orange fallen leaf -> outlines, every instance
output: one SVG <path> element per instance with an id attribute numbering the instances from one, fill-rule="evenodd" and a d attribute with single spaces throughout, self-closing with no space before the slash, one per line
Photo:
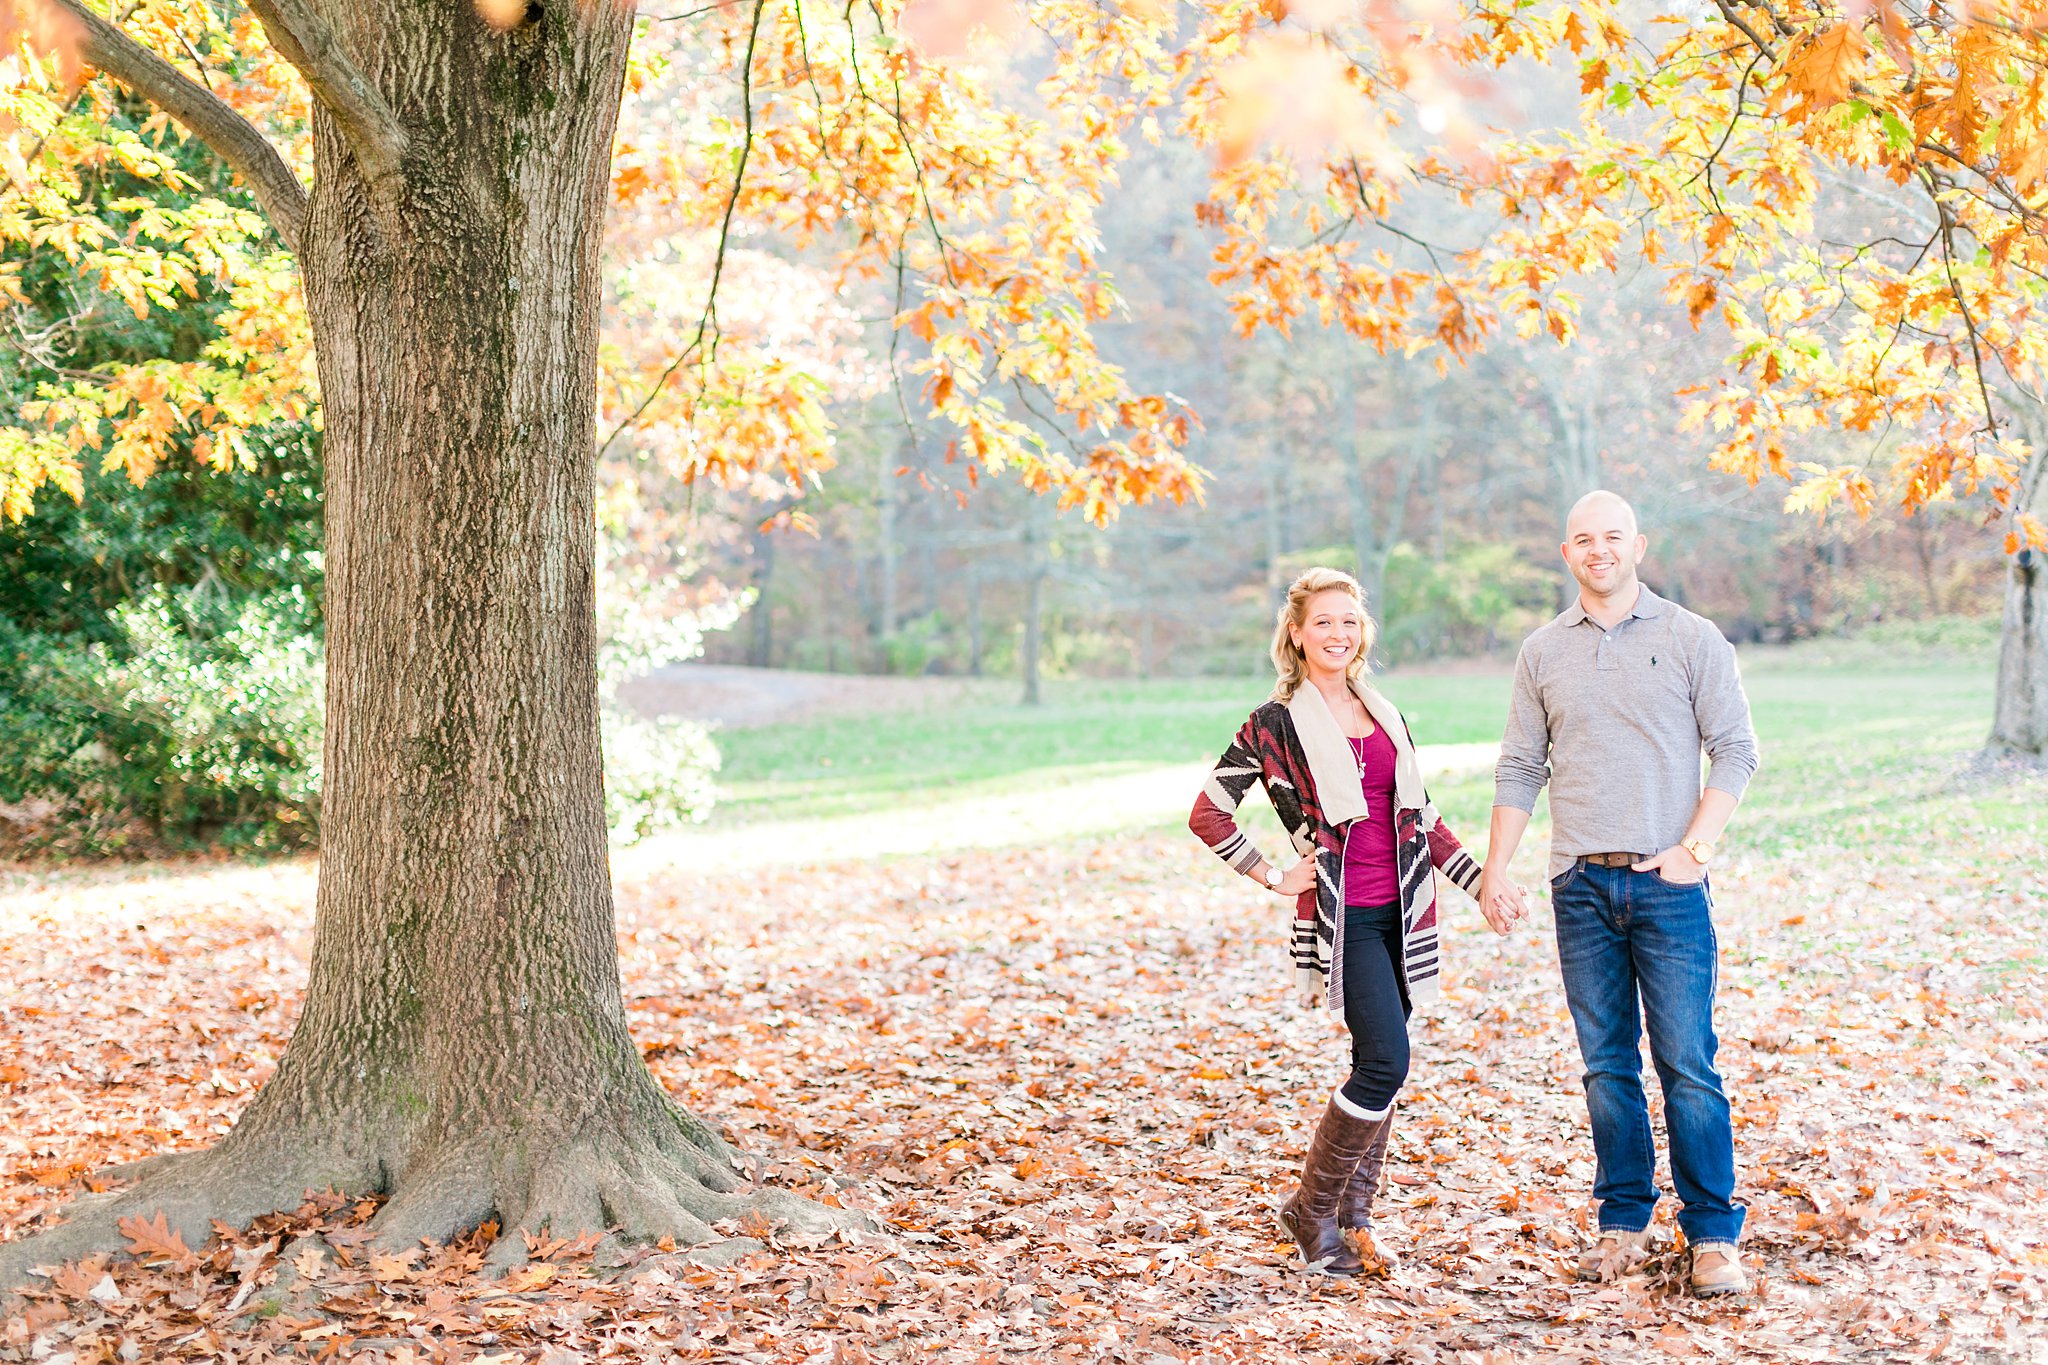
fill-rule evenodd
<path id="1" fill-rule="evenodd" d="M 150 1220 L 131 1215 L 118 1221 L 118 1230 L 127 1239 L 129 1252 L 146 1262 L 161 1260 L 180 1262 L 192 1258 L 193 1254 L 178 1231 L 171 1228 L 166 1214 L 160 1211 Z"/>

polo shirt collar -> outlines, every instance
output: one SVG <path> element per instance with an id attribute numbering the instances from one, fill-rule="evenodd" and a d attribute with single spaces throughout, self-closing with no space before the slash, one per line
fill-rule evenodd
<path id="1" fill-rule="evenodd" d="M 1668 603 L 1645 585 L 1639 585 L 1639 595 L 1629 615 L 1633 618 L 1650 619 L 1660 616 Z M 1589 620 L 1580 597 L 1575 594 L 1560 618 L 1560 623 L 1566 626 L 1574 626 Z"/>

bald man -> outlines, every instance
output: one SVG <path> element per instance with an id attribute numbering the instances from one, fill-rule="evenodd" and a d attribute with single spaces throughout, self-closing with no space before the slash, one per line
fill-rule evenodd
<path id="1" fill-rule="evenodd" d="M 1718 1044 L 1712 1020 L 1718 958 L 1707 872 L 1716 844 L 1759 760 L 1732 648 L 1711 622 L 1650 592 L 1636 574 L 1648 544 L 1627 501 L 1604 489 L 1588 494 L 1570 510 L 1561 553 L 1580 590 L 1573 605 L 1527 638 L 1518 657 L 1510 713 L 1496 773 L 1496 797 L 1480 893 L 1482 912 L 1503 933 L 1520 917 L 1520 904 L 1506 873 L 1539 794 L 1548 784 L 1552 825 L 1550 878 L 1560 968 L 1585 1068 L 1583 1079 L 1595 1145 L 1599 1236 L 1578 1262 L 1581 1278 L 1604 1279 L 1623 1272 L 1649 1254 L 1656 1201 L 1654 1142 L 1641 1075 L 1640 1039 L 1645 1027 L 1662 1091 L 1679 1222 L 1691 1254 L 1690 1285 L 1703 1297 L 1748 1289 L 1737 1249 L 1746 1211 L 1736 1199 L 1730 1107 L 1714 1062 Z M 1702 787 L 1701 752 L 1711 767 Z"/>

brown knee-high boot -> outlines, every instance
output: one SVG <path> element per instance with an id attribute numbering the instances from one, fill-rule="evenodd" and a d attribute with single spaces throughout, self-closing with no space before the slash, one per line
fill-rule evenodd
<path id="1" fill-rule="evenodd" d="M 1343 1192 L 1338 1212 L 1338 1224 L 1368 1273 L 1384 1273 L 1393 1269 L 1393 1258 L 1377 1245 L 1371 1230 L 1371 1213 L 1387 1155 L 1393 1115 L 1390 1107 L 1388 1115 L 1375 1125 L 1365 1152 Z"/>
<path id="2" fill-rule="evenodd" d="M 1357 1276 L 1365 1267 L 1341 1234 L 1337 1214 L 1346 1189 L 1382 1122 L 1360 1119 L 1342 1109 L 1333 1098 L 1326 1109 L 1308 1148 L 1299 1188 L 1282 1207 L 1279 1220 L 1296 1241 L 1307 1265 L 1332 1276 Z"/>

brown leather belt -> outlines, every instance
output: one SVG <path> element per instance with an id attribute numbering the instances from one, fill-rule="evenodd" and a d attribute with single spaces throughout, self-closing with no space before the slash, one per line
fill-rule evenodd
<path id="1" fill-rule="evenodd" d="M 1586 863 L 1608 868 L 1625 868 L 1646 859 L 1651 855 L 1628 852 L 1606 852 L 1592 854 L 1580 855 L 1580 860 Z"/>

